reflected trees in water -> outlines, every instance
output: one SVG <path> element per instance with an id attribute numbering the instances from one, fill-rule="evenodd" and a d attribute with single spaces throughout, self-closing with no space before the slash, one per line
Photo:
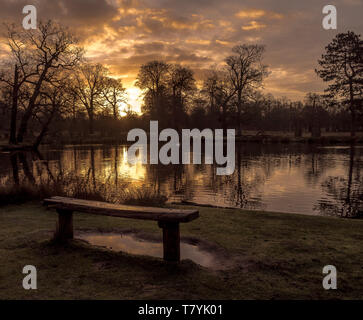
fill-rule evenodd
<path id="1" fill-rule="evenodd" d="M 346 177 L 329 176 L 322 184 L 322 188 L 329 194 L 333 196 L 334 202 L 327 203 L 323 202 L 319 202 L 319 209 L 327 215 L 334 215 L 344 217 L 350 217 L 357 218 L 362 216 L 363 192 L 363 185 L 361 181 L 360 166 L 356 157 L 356 149 L 355 145 L 351 145 L 350 149 L 349 164 Z"/>
<path id="2" fill-rule="evenodd" d="M 168 198 L 170 202 L 185 202 L 227 207 L 273 211 L 346 216 L 353 216 L 362 201 L 362 183 L 360 173 L 362 162 L 362 149 L 345 147 L 323 148 L 307 145 L 279 145 L 237 144 L 236 149 L 236 166 L 232 176 L 216 176 L 216 165 L 171 165 L 129 164 L 127 160 L 127 146 L 108 146 L 104 145 L 82 146 L 71 146 L 60 149 L 43 149 L 41 153 L 31 152 L 0 154 L 0 160 L 3 164 L 0 173 L 1 190 L 25 187 L 46 196 L 52 194 L 74 196 L 87 199 L 108 201 L 121 203 L 127 197 L 137 194 L 137 198 L 142 200 L 163 199 Z"/>

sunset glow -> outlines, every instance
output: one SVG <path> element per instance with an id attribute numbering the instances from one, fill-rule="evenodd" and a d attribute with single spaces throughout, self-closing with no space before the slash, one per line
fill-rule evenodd
<path id="1" fill-rule="evenodd" d="M 109 68 L 112 76 L 122 79 L 124 85 L 127 89 L 130 104 L 135 112 L 141 112 L 140 91 L 134 85 L 140 65 L 154 59 L 190 66 L 195 73 L 195 79 L 200 83 L 207 68 L 223 64 L 223 59 L 227 56 L 234 45 L 245 43 L 249 44 L 256 43 L 266 45 L 266 63 L 272 71 L 271 76 L 267 78 L 264 85 L 265 91 L 273 94 L 277 97 L 286 97 L 290 99 L 302 99 L 308 91 L 323 92 L 324 85 L 314 72 L 317 60 L 320 56 L 322 49 L 337 33 L 352 29 L 359 31 L 363 29 L 363 23 L 361 17 L 361 2 L 357 0 L 340 0 L 335 3 L 345 14 L 339 17 L 339 29 L 327 31 L 321 27 L 323 1 L 309 1 L 302 6 L 299 1 L 293 1 L 286 7 L 286 2 L 281 0 L 260 4 L 250 0 L 242 2 L 235 0 L 228 1 L 228 6 L 221 2 L 214 2 L 192 1 L 130 0 L 104 0 L 87 2 L 66 0 L 58 1 L 51 1 L 37 0 L 39 19 L 56 19 L 69 26 L 78 36 L 86 50 L 86 57 L 92 62 L 101 63 Z M 21 20 L 22 1 L 12 1 L 6 0 L 2 6 L 0 18 L 5 21 Z M 2 43 L 0 47 L 0 57 L 5 49 Z"/>

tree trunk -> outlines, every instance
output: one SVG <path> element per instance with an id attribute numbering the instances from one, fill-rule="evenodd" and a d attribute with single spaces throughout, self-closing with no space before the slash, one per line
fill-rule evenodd
<path id="1" fill-rule="evenodd" d="M 17 141 L 18 143 L 22 143 L 24 139 L 24 137 L 27 131 L 27 125 L 32 113 L 32 108 L 30 109 L 28 108 L 25 113 L 21 121 L 17 137 Z"/>
<path id="2" fill-rule="evenodd" d="M 92 134 L 94 133 L 94 127 L 93 123 L 94 119 L 93 113 L 91 113 L 89 119 L 89 133 Z"/>
<path id="3" fill-rule="evenodd" d="M 15 65 L 14 78 L 14 82 L 12 96 L 12 107 L 11 112 L 10 131 L 9 144 L 15 144 L 17 143 L 16 136 L 16 122 L 17 118 L 18 102 L 18 93 L 19 89 L 18 80 L 18 67 L 19 66 Z"/>
<path id="4" fill-rule="evenodd" d="M 353 85 L 351 78 L 349 82 L 350 96 L 350 102 L 351 120 L 351 137 L 355 137 L 356 133 L 356 117 L 354 105 Z"/>
<path id="5" fill-rule="evenodd" d="M 23 170 L 24 174 L 28 180 L 28 181 L 31 185 L 35 185 L 36 182 L 33 174 L 31 170 L 30 169 L 26 156 L 27 155 L 23 152 L 21 152 L 17 155 L 19 156 L 19 160 L 22 165 Z"/>
<path id="6" fill-rule="evenodd" d="M 227 135 L 227 118 L 226 120 L 227 114 L 227 107 L 228 106 L 224 105 L 222 107 L 222 118 L 221 116 L 222 123 L 223 135 Z"/>
<path id="7" fill-rule="evenodd" d="M 22 118 L 18 133 L 17 140 L 18 144 L 19 143 L 23 142 L 25 134 L 26 134 L 27 130 L 28 122 L 31 117 L 33 109 L 34 109 L 36 100 L 39 95 L 41 86 L 43 81 L 45 77 L 45 72 L 44 70 L 42 75 L 41 75 L 39 80 L 34 90 L 34 92 L 29 102 L 28 107 Z"/>
<path id="8" fill-rule="evenodd" d="M 345 212 L 342 212 L 345 217 L 354 215 L 356 213 L 354 212 L 353 211 L 351 197 L 352 186 L 353 178 L 354 160 L 355 154 L 355 147 L 354 143 L 351 143 L 350 148 L 350 158 L 348 175 L 347 186 L 347 191 L 345 201 L 345 206 L 342 208 L 345 208 Z"/>
<path id="9" fill-rule="evenodd" d="M 238 92 L 237 110 L 237 117 L 236 121 L 237 129 L 237 136 L 241 136 L 242 134 L 241 122 L 242 102 L 242 92 Z"/>
<path id="10" fill-rule="evenodd" d="M 113 111 L 114 119 L 117 120 L 118 119 L 117 104 L 114 104 L 113 107 Z"/>
<path id="11" fill-rule="evenodd" d="M 318 108 L 317 108 L 315 99 L 314 98 L 313 107 L 313 117 L 311 133 L 312 133 L 312 137 L 317 138 L 321 137 L 321 132 L 319 115 Z"/>
<path id="12" fill-rule="evenodd" d="M 172 99 L 173 107 L 172 105 L 173 111 L 173 122 L 174 130 L 175 128 L 178 132 L 178 121 L 180 121 L 180 119 L 178 119 L 177 112 L 177 107 L 176 91 L 175 86 L 173 86 L 172 91 Z"/>
<path id="13" fill-rule="evenodd" d="M 91 109 L 88 109 L 89 123 L 89 134 L 93 134 L 94 132 L 94 117 L 93 108 L 89 108 Z"/>
<path id="14" fill-rule="evenodd" d="M 36 150 L 39 146 L 42 140 L 48 131 L 49 126 L 53 118 L 55 112 L 53 110 L 50 116 L 46 122 L 43 126 L 43 127 L 40 133 L 36 139 L 33 145 L 33 146 Z"/>

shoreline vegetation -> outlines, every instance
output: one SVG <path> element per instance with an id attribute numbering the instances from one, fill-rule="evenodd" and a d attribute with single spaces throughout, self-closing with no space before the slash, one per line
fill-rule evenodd
<path id="1" fill-rule="evenodd" d="M 193 223 L 182 226 L 182 235 L 210 243 L 228 258 L 229 269 L 216 271 L 202 267 L 187 259 L 178 264 L 168 264 L 159 259 L 147 256 L 137 256 L 96 247 L 77 239 L 62 247 L 50 242 L 57 219 L 56 213 L 43 207 L 37 202 L 30 202 L 22 205 L 11 205 L 0 208 L 0 254 L 3 258 L 1 272 L 0 299 L 362 299 L 363 276 L 361 270 L 363 255 L 360 244 L 363 237 L 363 222 L 337 218 L 228 209 L 198 207 L 200 218 Z M 140 221 L 75 213 L 74 219 L 75 231 L 114 232 L 122 233 L 130 230 L 154 237 L 161 237 L 160 229 L 151 221 Z M 25 263 L 36 265 L 38 272 L 38 290 L 23 291 L 21 284 L 23 275 L 21 271 Z M 322 268 L 332 263 L 338 270 L 338 290 L 324 290 L 322 286 Z M 24 221 L 20 225 L 13 221 Z"/>
<path id="2" fill-rule="evenodd" d="M 331 133 L 322 134 L 320 137 L 313 137 L 307 134 L 300 137 L 295 137 L 292 133 L 270 132 L 247 132 L 244 134 L 236 137 L 236 142 L 241 143 L 291 143 L 327 144 L 349 144 L 354 143 L 359 144 L 363 144 L 363 133 L 357 133 L 356 137 L 351 137 L 349 132 Z M 111 145 L 116 144 L 132 144 L 133 142 L 127 140 L 127 132 L 117 137 L 115 136 L 111 137 L 98 135 L 97 134 L 74 138 L 71 137 L 45 140 L 40 146 L 55 146 L 76 145 L 99 144 Z M 4 142 L 0 142 L 0 151 L 25 151 L 37 149 L 38 147 L 31 144 L 23 143 L 24 144 L 14 145 Z"/>
<path id="3" fill-rule="evenodd" d="M 241 210 L 245 211 L 258 212 L 262 212 L 277 213 L 274 211 L 267 211 L 261 210 L 255 209 L 257 210 L 249 209 L 243 209 L 232 207 L 222 206 L 218 206 L 210 204 L 200 204 L 195 202 L 182 200 L 184 201 L 176 202 L 172 202 L 169 204 L 173 205 L 180 206 L 190 206 L 201 207 L 219 209 Z M 347 217 L 343 216 L 340 216 L 340 218 L 361 219 L 363 219 L 363 206 L 359 208 L 356 216 Z M 290 212 L 280 212 L 278 213 L 285 214 L 300 214 L 302 213 Z M 309 215 L 312 216 L 317 216 L 315 215 Z M 319 216 L 321 215 L 316 215 Z"/>
<path id="4" fill-rule="evenodd" d="M 0 208 L 9 205 L 22 204 L 33 201 L 41 201 L 46 198 L 54 196 L 62 196 L 88 200 L 100 201 L 128 205 L 151 206 L 160 207 L 164 206 L 168 199 L 166 196 L 146 186 L 136 188 L 131 185 L 125 184 L 120 188 L 109 187 L 106 182 L 90 182 L 89 177 L 77 177 L 70 174 L 55 178 L 51 181 L 40 181 L 32 180 L 32 183 L 26 182 L 10 185 L 0 184 Z"/>

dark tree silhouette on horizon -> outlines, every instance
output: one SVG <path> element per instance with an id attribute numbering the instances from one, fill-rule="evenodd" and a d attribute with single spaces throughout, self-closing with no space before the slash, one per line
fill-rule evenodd
<path id="1" fill-rule="evenodd" d="M 193 93 L 196 89 L 194 75 L 193 71 L 189 68 L 184 66 L 178 65 L 170 65 L 169 70 L 168 87 L 170 87 L 172 96 L 172 113 L 174 120 L 174 128 L 179 130 L 181 129 L 179 124 L 180 120 L 186 112 L 185 107 L 185 101 L 188 97 L 188 95 L 193 95 Z"/>
<path id="2" fill-rule="evenodd" d="M 356 131 L 356 122 L 360 112 L 362 112 L 363 80 L 363 42 L 359 36 L 353 32 L 349 31 L 346 33 L 340 33 L 325 47 L 326 51 L 318 61 L 320 68 L 316 69 L 316 73 L 326 82 L 332 82 L 326 90 L 331 98 L 341 99 L 344 105 L 348 106 L 351 116 L 351 136 L 355 137 Z"/>
<path id="3" fill-rule="evenodd" d="M 151 116 L 156 118 L 161 119 L 165 112 L 162 108 L 163 104 L 163 97 L 166 90 L 168 78 L 169 65 L 162 61 L 158 61 L 154 60 L 147 63 L 141 66 L 139 71 L 135 85 L 141 89 L 145 91 L 145 96 L 146 100 L 149 99 L 148 103 L 145 104 L 146 110 L 150 112 Z"/>
<path id="4" fill-rule="evenodd" d="M 76 73 L 75 72 L 74 81 L 73 92 L 77 97 L 86 110 L 88 115 L 89 121 L 89 133 L 92 134 L 94 133 L 94 119 L 97 109 L 101 104 L 101 99 L 103 98 L 104 80 L 107 75 L 107 69 L 103 65 L 99 64 L 86 64 L 88 63 L 82 65 Z"/>
<path id="5" fill-rule="evenodd" d="M 241 124 L 241 120 L 243 100 L 244 96 L 250 91 L 258 88 L 261 84 L 264 78 L 268 75 L 267 66 L 262 64 L 263 54 L 265 50 L 265 47 L 261 45 L 244 45 L 237 45 L 232 49 L 233 55 L 226 58 L 227 69 L 230 77 L 230 80 L 236 92 L 237 100 L 236 102 L 237 106 L 236 124 L 237 128 L 237 135 L 241 135 L 242 131 Z"/>
<path id="6" fill-rule="evenodd" d="M 106 77 L 103 82 L 102 95 L 105 100 L 109 105 L 111 107 L 113 116 L 115 120 L 117 120 L 119 116 L 119 107 L 122 103 L 126 103 L 127 99 L 126 98 L 126 90 L 123 86 L 122 81 L 121 79 L 115 79 L 110 77 Z"/>

